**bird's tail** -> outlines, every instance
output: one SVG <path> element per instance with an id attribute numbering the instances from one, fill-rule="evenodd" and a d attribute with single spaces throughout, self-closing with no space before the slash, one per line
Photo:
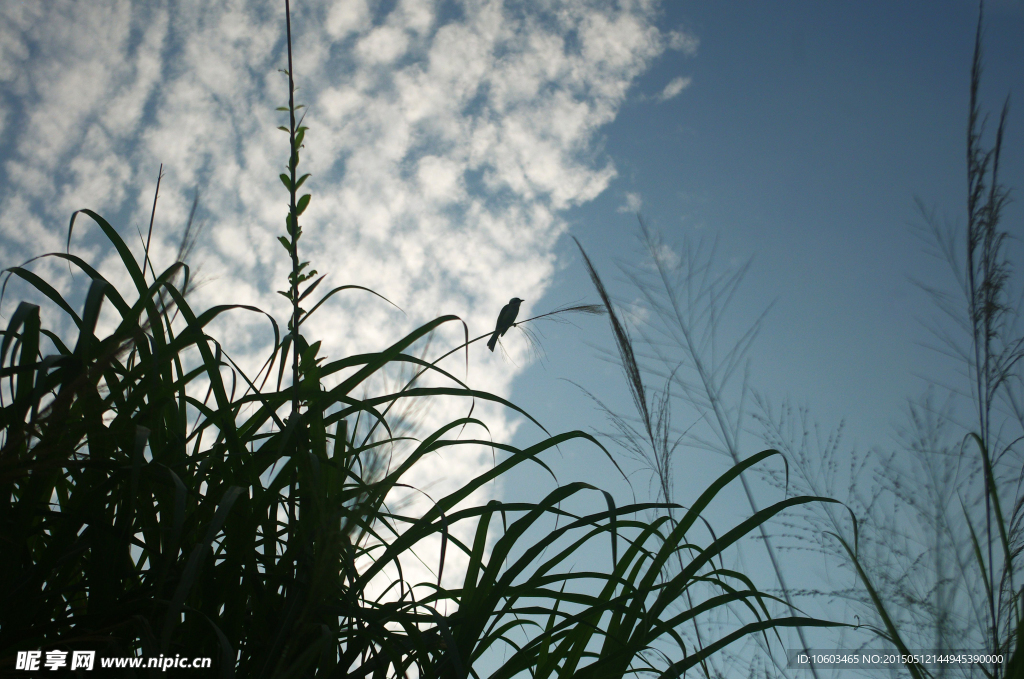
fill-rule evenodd
<path id="1" fill-rule="evenodd" d="M 498 333 L 494 332 L 487 343 L 488 348 L 492 352 L 494 351 L 496 343 L 498 339 Z"/>

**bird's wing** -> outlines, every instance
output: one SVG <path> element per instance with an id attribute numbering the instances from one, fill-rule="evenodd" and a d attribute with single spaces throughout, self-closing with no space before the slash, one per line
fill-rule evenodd
<path id="1" fill-rule="evenodd" d="M 496 330 L 503 336 L 511 326 L 515 318 L 516 314 L 512 307 L 510 305 L 506 305 L 499 314 Z"/>

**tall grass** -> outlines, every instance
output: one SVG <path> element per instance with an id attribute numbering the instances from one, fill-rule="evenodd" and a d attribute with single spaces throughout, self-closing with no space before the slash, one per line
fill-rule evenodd
<path id="1" fill-rule="evenodd" d="M 735 476 L 741 500 L 752 516 L 764 517 L 748 532 L 765 549 L 770 571 L 759 576 L 772 587 L 774 609 L 796 620 L 802 616 L 789 587 L 785 560 L 776 546 L 768 518 L 783 519 L 772 510 L 778 503 L 762 508 L 764 494 L 756 487 L 757 470 L 771 467 L 748 468 L 744 465 L 746 402 L 750 395 L 744 356 L 758 334 L 764 314 L 753 322 L 732 345 L 723 346 L 719 325 L 750 264 L 732 270 L 716 271 L 715 245 L 686 242 L 680 251 L 672 248 L 638 216 L 642 262 L 623 271 L 638 299 L 634 323 L 628 325 L 625 318 L 613 322 L 619 362 L 625 371 L 635 411 L 627 414 L 614 411 L 598 401 L 613 429 L 611 437 L 623 454 L 650 474 L 653 498 L 668 505 L 659 512 L 662 519 L 675 523 L 678 503 L 677 469 L 687 470 L 692 462 L 683 458 L 716 453 L 735 469 L 742 466 L 749 471 Z M 785 655 L 772 652 L 768 637 L 750 637 L 758 648 L 719 656 L 714 668 L 705 668 L 705 674 L 757 673 L 790 675 Z M 742 616 L 744 612 L 724 605 L 715 616 L 691 625 L 689 631 L 694 644 L 701 646 L 717 626 Z M 799 504 L 850 513 L 826 494 L 814 491 L 794 497 L 815 497 L 819 502 Z M 688 567 L 682 553 L 664 566 L 666 579 Z M 802 647 L 809 648 L 804 628 L 817 626 L 810 622 L 792 625 Z M 694 605 L 689 597 L 676 603 L 683 608 Z M 814 677 L 819 673 L 812 663 L 808 668 Z M 780 465 L 788 473 L 788 462 L 783 458 Z M 783 498 L 791 489 L 784 485 Z"/>
<path id="2" fill-rule="evenodd" d="M 708 504 L 743 472 L 778 453 L 770 450 L 739 460 L 685 509 L 665 502 L 617 505 L 609 494 L 582 482 L 558 486 L 539 502 L 469 501 L 488 483 L 571 440 L 598 441 L 580 430 L 553 435 L 523 449 L 488 439 L 486 423 L 473 416 L 473 402 L 488 401 L 530 417 L 501 397 L 475 389 L 409 349 L 458 317 L 438 317 L 376 352 L 330 359 L 303 331 L 305 322 L 335 295 L 359 286 L 340 286 L 313 300 L 322 280 L 300 257 L 301 217 L 311 200 L 298 169 L 306 132 L 294 96 L 290 9 L 286 0 L 289 94 L 287 171 L 280 176 L 290 196 L 283 245 L 292 264 L 284 295 L 291 305 L 284 335 L 275 319 L 255 307 L 228 304 L 196 312 L 187 297 L 191 270 L 183 260 L 151 274 L 147 248 L 140 262 L 115 228 L 92 209 L 75 212 L 68 229 L 98 229 L 116 252 L 131 284 L 120 290 L 83 259 L 69 252 L 44 255 L 75 267 L 90 280 L 82 313 L 26 265 L 6 270 L 60 308 L 74 326 L 73 340 L 43 326 L 39 306 L 21 301 L 0 337 L 0 540 L 0 662 L 7 671 L 19 650 L 98 650 L 100 656 L 211 656 L 221 677 L 478 677 L 485 657 L 504 658 L 492 677 L 618 677 L 637 674 L 677 678 L 741 637 L 796 625 L 829 624 L 795 615 L 770 617 L 772 596 L 758 590 L 749 577 L 721 565 L 722 555 L 743 536 L 784 510 L 822 498 L 797 497 L 778 502 L 702 542 L 691 534 Z M 418 514 L 393 501 L 416 466 L 429 454 L 453 455 L 482 446 L 502 452 L 496 464 Z M 257 375 L 246 374 L 208 329 L 213 320 L 239 312 L 265 315 L 273 350 Z M 396 426 L 395 404 L 438 397 L 463 399 L 467 414 L 413 439 Z M 680 630 L 726 606 L 744 608 L 746 619 L 692 645 Z M 440 542 L 440 556 L 425 581 L 408 569 L 425 545 Z M 395 390 L 375 390 L 375 376 L 407 365 L 414 377 Z M 570 511 L 574 497 L 597 492 L 607 508 L 584 515 Z M 456 586 L 445 585 L 446 554 L 460 552 L 467 565 Z M 607 562 L 576 564 L 581 548 L 598 540 Z M 97 330 L 102 309 L 116 316 L 115 329 L 104 336 Z M 618 318 L 588 261 L 615 329 Z M 556 527 L 535 538 L 529 529 L 556 518 Z M 417 386 L 423 373 L 443 380 L 442 386 Z M 651 522 L 638 517 L 650 510 L 673 511 Z M 440 356 L 471 349 L 468 341 Z M 666 563 L 680 566 L 666 578 Z M 473 539 L 459 540 L 461 525 Z"/>
<path id="3" fill-rule="evenodd" d="M 927 225 L 939 249 L 952 267 L 963 294 L 963 313 L 951 313 L 967 330 L 967 350 L 959 354 L 965 359 L 975 417 L 955 449 L 962 468 L 950 480 L 960 506 L 933 507 L 929 524 L 937 539 L 949 545 L 947 555 L 936 554 L 937 576 L 931 602 L 934 635 L 945 642 L 956 638 L 957 627 L 966 623 L 987 652 L 1014 659 L 1006 666 L 995 664 L 981 668 L 991 677 L 1014 676 L 1024 671 L 1017 640 L 1021 622 L 1020 582 L 1016 575 L 1021 547 L 1021 521 L 1024 517 L 1020 471 L 1024 462 L 1019 446 L 1020 435 L 1008 434 L 1007 426 L 1024 433 L 1024 411 L 1020 406 L 1022 339 L 1013 335 L 1008 297 L 1011 268 L 1003 247 L 1008 234 L 1001 226 L 1002 213 L 1009 199 L 1009 191 L 1000 181 L 999 170 L 1009 99 L 1003 105 L 992 146 L 985 149 L 982 138 L 987 117 L 981 114 L 978 95 L 981 82 L 983 12 L 980 8 L 971 71 L 967 138 L 967 219 L 962 252 L 956 245 L 956 231 L 942 232 L 933 215 L 926 215 Z M 887 623 L 886 634 L 898 642 L 909 633 Z M 971 614 L 961 619 L 954 607 L 962 598 L 970 603 Z M 943 556 L 957 564 L 946 577 L 941 561 Z M 875 606 L 883 621 L 889 617 L 884 603 Z M 873 591 L 869 574 L 864 576 L 865 589 Z M 943 451 L 922 447 L 935 458 Z M 925 468 L 935 469 L 935 460 L 924 460 Z M 951 341 L 949 348 L 958 351 L 963 346 Z M 933 292 L 941 306 L 948 300 Z"/>
<path id="4" fill-rule="evenodd" d="M 770 529 L 765 521 L 755 528 L 779 593 L 780 610 L 796 610 L 797 597 L 826 596 L 833 611 L 837 600 L 853 605 L 846 619 L 859 629 L 840 628 L 839 643 L 851 649 L 866 645 L 908 651 L 966 650 L 1003 656 L 1005 663 L 931 668 L 910 661 L 904 670 L 914 677 L 981 674 L 994 678 L 1024 676 L 1024 651 L 1021 646 L 1022 587 L 1020 559 L 1024 544 L 1024 460 L 1019 443 L 1024 439 L 1024 339 L 1017 332 L 1009 287 L 1012 269 L 1004 247 L 1010 235 L 1000 224 L 1010 194 L 999 175 L 1008 104 L 1001 109 L 991 147 L 984 144 L 986 117 L 978 104 L 982 69 L 983 7 L 979 11 L 971 73 L 967 127 L 967 226 L 964 234 L 944 229 L 927 209 L 921 234 L 952 267 L 962 296 L 956 300 L 931 287 L 924 288 L 964 332 L 964 342 L 935 327 L 943 352 L 963 360 L 967 381 L 950 395 L 970 397 L 974 415 L 955 438 L 951 401 L 939 402 L 934 389 L 911 410 L 905 452 L 848 456 L 842 449 L 842 428 L 823 439 L 809 424 L 807 412 L 775 411 L 768 398 L 749 390 L 743 355 L 758 333 L 760 318 L 731 346 L 722 348 L 717 327 L 747 268 L 718 274 L 713 268 L 714 248 L 690 244 L 676 253 L 640 220 L 643 262 L 625 271 L 642 309 L 631 335 L 625 324 L 615 330 L 619 360 L 629 378 L 635 413 L 607 412 L 621 451 L 651 473 L 653 497 L 674 504 L 681 454 L 713 450 L 738 463 L 749 397 L 765 443 L 783 452 L 787 465 L 763 472 L 782 493 L 844 498 L 844 503 L 807 503 Z M 796 588 L 787 578 L 794 561 L 811 546 L 850 574 L 850 587 L 822 591 Z M 758 514 L 759 496 L 751 479 L 738 477 L 751 513 Z M 693 627 L 690 632 L 698 645 L 712 628 Z M 802 626 L 796 626 L 801 647 L 811 646 Z M 686 562 L 672 562 L 666 573 L 680 572 Z M 666 508 L 661 515 L 672 523 L 676 509 Z M 764 672 L 788 674 L 787 668 L 777 665 Z"/>
<path id="5" fill-rule="evenodd" d="M 920 231 L 932 252 L 952 266 L 959 295 L 953 297 L 938 288 L 923 286 L 962 336 L 939 324 L 931 328 L 940 342 L 939 351 L 962 362 L 965 382 L 949 386 L 946 399 L 935 384 L 910 410 L 910 423 L 903 433 L 904 449 L 887 455 L 869 454 L 842 461 L 840 430 L 810 451 L 812 432 L 803 413 L 798 422 L 787 409 L 775 413 L 765 399 L 761 401 L 766 440 L 784 451 L 795 464 L 800 490 L 842 496 L 839 486 L 848 482 L 847 502 L 861 518 L 858 546 L 849 520 L 824 507 L 807 517 L 824 538 L 816 545 L 851 570 L 856 586 L 848 590 L 821 592 L 825 596 L 846 598 L 886 645 L 902 649 L 967 650 L 1003 656 L 1004 663 L 947 666 L 938 670 L 910 663 L 906 669 L 914 677 L 951 674 L 1022 677 L 1020 562 L 1024 505 L 1021 471 L 1024 461 L 1019 444 L 1024 434 L 1021 359 L 1024 355 L 1024 340 L 1017 332 L 1010 293 L 1011 266 L 1004 247 L 1009 234 L 1000 223 L 1010 194 L 998 176 L 1009 100 L 1002 108 L 991 147 L 984 144 L 985 122 L 979 102 L 982 68 L 983 7 L 979 9 L 971 71 L 966 141 L 966 227 L 962 232 L 942 226 L 935 214 L 919 203 L 925 221 Z M 964 422 L 956 418 L 955 403 L 965 397 L 973 414 Z"/>

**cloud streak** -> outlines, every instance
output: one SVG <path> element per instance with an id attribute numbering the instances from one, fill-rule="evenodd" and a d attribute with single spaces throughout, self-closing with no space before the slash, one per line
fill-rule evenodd
<path id="1" fill-rule="evenodd" d="M 676 77 L 667 84 L 659 96 L 660 101 L 666 101 L 676 97 L 691 84 L 692 79 L 688 77 Z"/>

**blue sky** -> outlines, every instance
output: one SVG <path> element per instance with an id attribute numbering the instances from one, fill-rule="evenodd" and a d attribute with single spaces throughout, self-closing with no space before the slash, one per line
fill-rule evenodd
<path id="1" fill-rule="evenodd" d="M 618 262 L 637 263 L 636 217 L 624 208 L 638 197 L 645 219 L 670 242 L 704 238 L 719 241 L 717 259 L 723 270 L 754 259 L 728 314 L 739 327 L 752 322 L 771 304 L 760 335 L 749 353 L 752 385 L 778 403 L 784 398 L 809 406 L 822 426 L 832 427 L 845 417 L 847 441 L 860 447 L 893 446 L 893 424 L 902 423 L 907 398 L 919 397 L 930 379 L 950 384 L 959 365 L 919 345 L 939 346 L 925 326 L 944 318 L 913 281 L 949 289 L 953 279 L 948 265 L 934 258 L 911 226 L 925 224 L 915 198 L 950 224 L 963 223 L 966 187 L 964 163 L 968 79 L 978 7 L 970 3 L 951 2 L 895 12 L 886 3 L 859 3 L 855 7 L 818 3 L 729 6 L 671 6 L 662 20 L 671 25 L 684 22 L 701 41 L 695 59 L 669 53 L 637 80 L 636 92 L 604 134 L 604 150 L 615 159 L 619 175 L 605 194 L 567 214 L 572 230 L 607 277 L 615 279 Z M 1019 40 L 1024 14 L 1019 3 L 988 6 L 982 105 L 997 114 L 1005 95 L 1020 87 L 1024 43 Z M 552 303 L 589 295 L 588 282 L 569 241 L 559 243 L 561 269 L 548 293 Z M 1023 174 L 1021 113 L 1011 105 L 1001 177 L 1012 187 Z M 555 348 L 545 373 L 573 378 L 587 371 L 565 366 L 590 359 Z M 655 101 L 660 88 L 680 75 L 691 83 L 678 97 L 666 102 Z M 570 393 L 571 386 L 537 388 L 538 381 L 519 380 L 515 387 L 543 401 L 544 393 Z M 1020 205 L 1012 204 L 1004 222 L 1019 233 Z M 626 302 L 636 293 L 624 284 L 616 289 Z M 554 405 L 562 399 L 552 395 L 545 402 Z"/>
<path id="2" fill-rule="evenodd" d="M 784 400 L 809 408 L 809 424 L 821 426 L 822 444 L 842 421 L 841 459 L 875 448 L 882 454 L 900 450 L 900 430 L 908 427 L 908 399 L 918 400 L 932 383 L 941 402 L 947 387 L 968 391 L 961 362 L 934 350 L 947 348 L 927 328 L 952 329 L 950 322 L 914 281 L 957 294 L 950 268 L 912 228 L 926 224 L 915 199 L 945 224 L 963 226 L 966 194 L 965 143 L 969 74 L 978 7 L 971 2 L 949 2 L 910 6 L 887 3 L 703 3 L 666 5 L 665 25 L 685 25 L 701 42 L 694 59 L 667 53 L 642 75 L 616 120 L 604 129 L 603 148 L 615 161 L 620 174 L 605 193 L 568 214 L 571 227 L 626 306 L 639 297 L 625 280 L 617 265 L 642 263 L 633 209 L 639 205 L 648 223 L 672 243 L 718 239 L 717 270 L 725 272 L 753 259 L 721 326 L 724 347 L 771 305 L 749 352 L 750 386 L 779 407 Z M 574 347 L 575 328 L 552 329 L 547 364 L 531 366 L 513 385 L 517 400 L 537 402 L 556 422 L 578 417 L 597 429 L 608 430 L 599 412 L 579 400 L 575 381 L 626 414 L 632 409 L 619 370 Z M 991 2 L 986 9 L 982 108 L 996 117 L 1006 95 L 1022 88 L 1024 4 Z M 693 446 L 680 450 L 676 474 L 677 496 L 684 504 L 730 463 L 726 457 Z M 592 294 L 573 244 L 563 239 L 558 248 L 562 265 L 542 307 Z M 1019 187 L 1024 174 L 1024 117 L 1011 100 L 1001 176 L 1007 185 Z M 610 485 L 617 475 L 592 452 L 581 448 L 554 462 L 561 479 L 577 473 L 590 481 Z M 801 551 L 790 584 L 851 586 L 830 563 Z M 728 525 L 747 511 L 746 499 L 736 492 L 717 508 L 717 526 Z M 748 417 L 740 446 L 745 455 L 764 448 L 758 423 Z M 580 324 L 599 347 L 610 348 L 610 338 L 598 320 Z M 679 96 L 661 103 L 656 95 L 678 76 L 690 83 Z M 1009 207 L 1003 225 L 1019 239 L 1022 211 L 1019 202 Z M 693 423 L 699 413 L 680 402 L 673 419 L 681 429 Z M 748 549 L 748 571 L 770 579 L 768 564 Z M 647 491 L 644 473 L 632 477 L 636 492 Z M 728 401 L 737 405 L 741 376 L 736 377 Z M 1012 262 L 1021 262 L 1019 241 L 1008 246 Z M 968 421 L 966 401 L 960 400 L 956 416 Z M 759 499 L 762 504 L 781 496 L 766 491 Z M 835 600 L 825 612 L 839 614 Z"/>
<path id="3" fill-rule="evenodd" d="M 903 401 L 923 387 L 910 373 L 932 374 L 941 361 L 915 345 L 930 338 L 920 322 L 939 318 L 910 279 L 941 286 L 953 280 L 946 265 L 933 259 L 908 225 L 923 223 L 914 198 L 953 223 L 963 220 L 965 188 L 964 157 L 968 78 L 977 6 L 960 2 L 932 4 L 927 12 L 894 12 L 885 3 L 860 3 L 854 8 L 821 3 L 752 4 L 743 8 L 674 7 L 665 19 L 687 22 L 701 39 L 700 55 L 690 61 L 667 55 L 638 80 L 636 100 L 680 74 L 693 80 L 681 96 L 666 103 L 632 101 L 606 130 L 605 149 L 616 160 L 620 175 L 607 193 L 570 214 L 574 234 L 611 276 L 614 262 L 635 251 L 636 218 L 616 211 L 631 193 L 640 197 L 646 220 L 669 240 L 718 236 L 720 264 L 755 259 L 732 313 L 748 322 L 775 300 L 751 359 L 760 390 L 805 401 L 827 419 L 846 416 L 863 444 L 885 443 L 887 420 L 897 416 Z M 1020 5 L 988 7 L 982 104 L 997 113 L 1004 96 L 1021 85 L 1022 13 Z M 1002 176 L 1012 187 L 1022 175 L 1020 112 L 1011 105 Z M 578 266 L 567 268 L 549 294 L 564 286 L 567 299 L 586 291 L 585 275 Z M 1007 214 L 1007 225 L 1020 225 L 1020 206 L 1015 204 Z M 572 257 L 572 244 L 562 242 L 564 257 Z"/>
<path id="4" fill-rule="evenodd" d="M 658 3 L 653 0 L 509 2 L 486 0 L 455 2 L 297 2 L 293 13 L 298 99 L 310 104 L 304 161 L 313 198 L 305 226 L 307 257 L 335 283 L 374 287 L 406 310 L 405 317 L 368 298 L 350 295 L 312 327 L 332 355 L 379 346 L 438 313 L 458 313 L 473 336 L 488 331 L 499 309 L 512 295 L 527 299 L 523 313 L 543 313 L 567 302 L 596 300 L 569 235 L 579 239 L 626 308 L 638 297 L 617 271 L 618 264 L 640 264 L 635 211 L 675 247 L 687 239 L 719 240 L 716 261 L 726 271 L 754 258 L 721 329 L 726 341 L 774 301 L 750 357 L 750 385 L 778 402 L 787 397 L 807 406 L 826 429 L 846 417 L 849 444 L 890 448 L 907 399 L 921 395 L 925 376 L 952 384 L 958 365 L 920 346 L 932 341 L 923 323 L 942 318 L 911 279 L 941 286 L 951 281 L 947 265 L 932 258 L 907 225 L 922 222 L 914 198 L 954 223 L 964 221 L 966 95 L 977 8 L 973 2 L 887 3 Z M 90 206 L 130 235 L 147 224 L 158 164 L 166 165 L 157 220 L 157 264 L 169 264 L 196 185 L 202 189 L 201 215 L 208 224 L 195 259 L 208 283 L 196 292 L 195 306 L 231 301 L 255 304 L 284 317 L 279 289 L 288 264 L 274 238 L 283 231 L 285 196 L 278 181 L 286 143 L 275 108 L 285 102 L 282 2 L 108 2 L 5 3 L 0 14 L 0 256 L 5 267 L 62 247 L 71 211 Z M 619 409 L 629 405 L 619 371 L 599 357 L 610 345 L 605 321 L 579 318 L 576 325 L 544 326 L 542 361 L 516 331 L 502 341 L 507 357 L 473 345 L 471 383 L 510 396 L 552 429 L 603 428 L 602 420 L 570 379 Z M 1004 0 L 987 5 L 982 108 L 997 111 L 1006 93 L 1024 90 L 1024 2 Z M 231 351 L 256 361 L 267 326 L 256 317 L 237 316 L 221 326 Z M 1002 174 L 1009 186 L 1024 186 L 1024 115 L 1011 105 Z M 564 481 L 574 474 L 615 487 L 612 471 L 574 448 L 554 463 Z M 449 487 L 487 462 L 485 455 L 423 469 L 423 480 Z M 682 457 L 694 488 L 724 468 L 725 459 L 693 450 Z M 494 436 L 526 443 L 537 434 L 499 411 L 487 410 Z M 76 285 L 61 268 L 42 261 L 39 268 L 70 293 Z M 102 260 L 108 255 L 85 230 L 72 245 Z M 1014 202 L 1005 223 L 1019 235 L 1022 209 Z M 430 413 L 437 422 L 452 412 L 445 406 Z M 755 436 L 747 434 L 747 452 L 759 450 Z"/>

